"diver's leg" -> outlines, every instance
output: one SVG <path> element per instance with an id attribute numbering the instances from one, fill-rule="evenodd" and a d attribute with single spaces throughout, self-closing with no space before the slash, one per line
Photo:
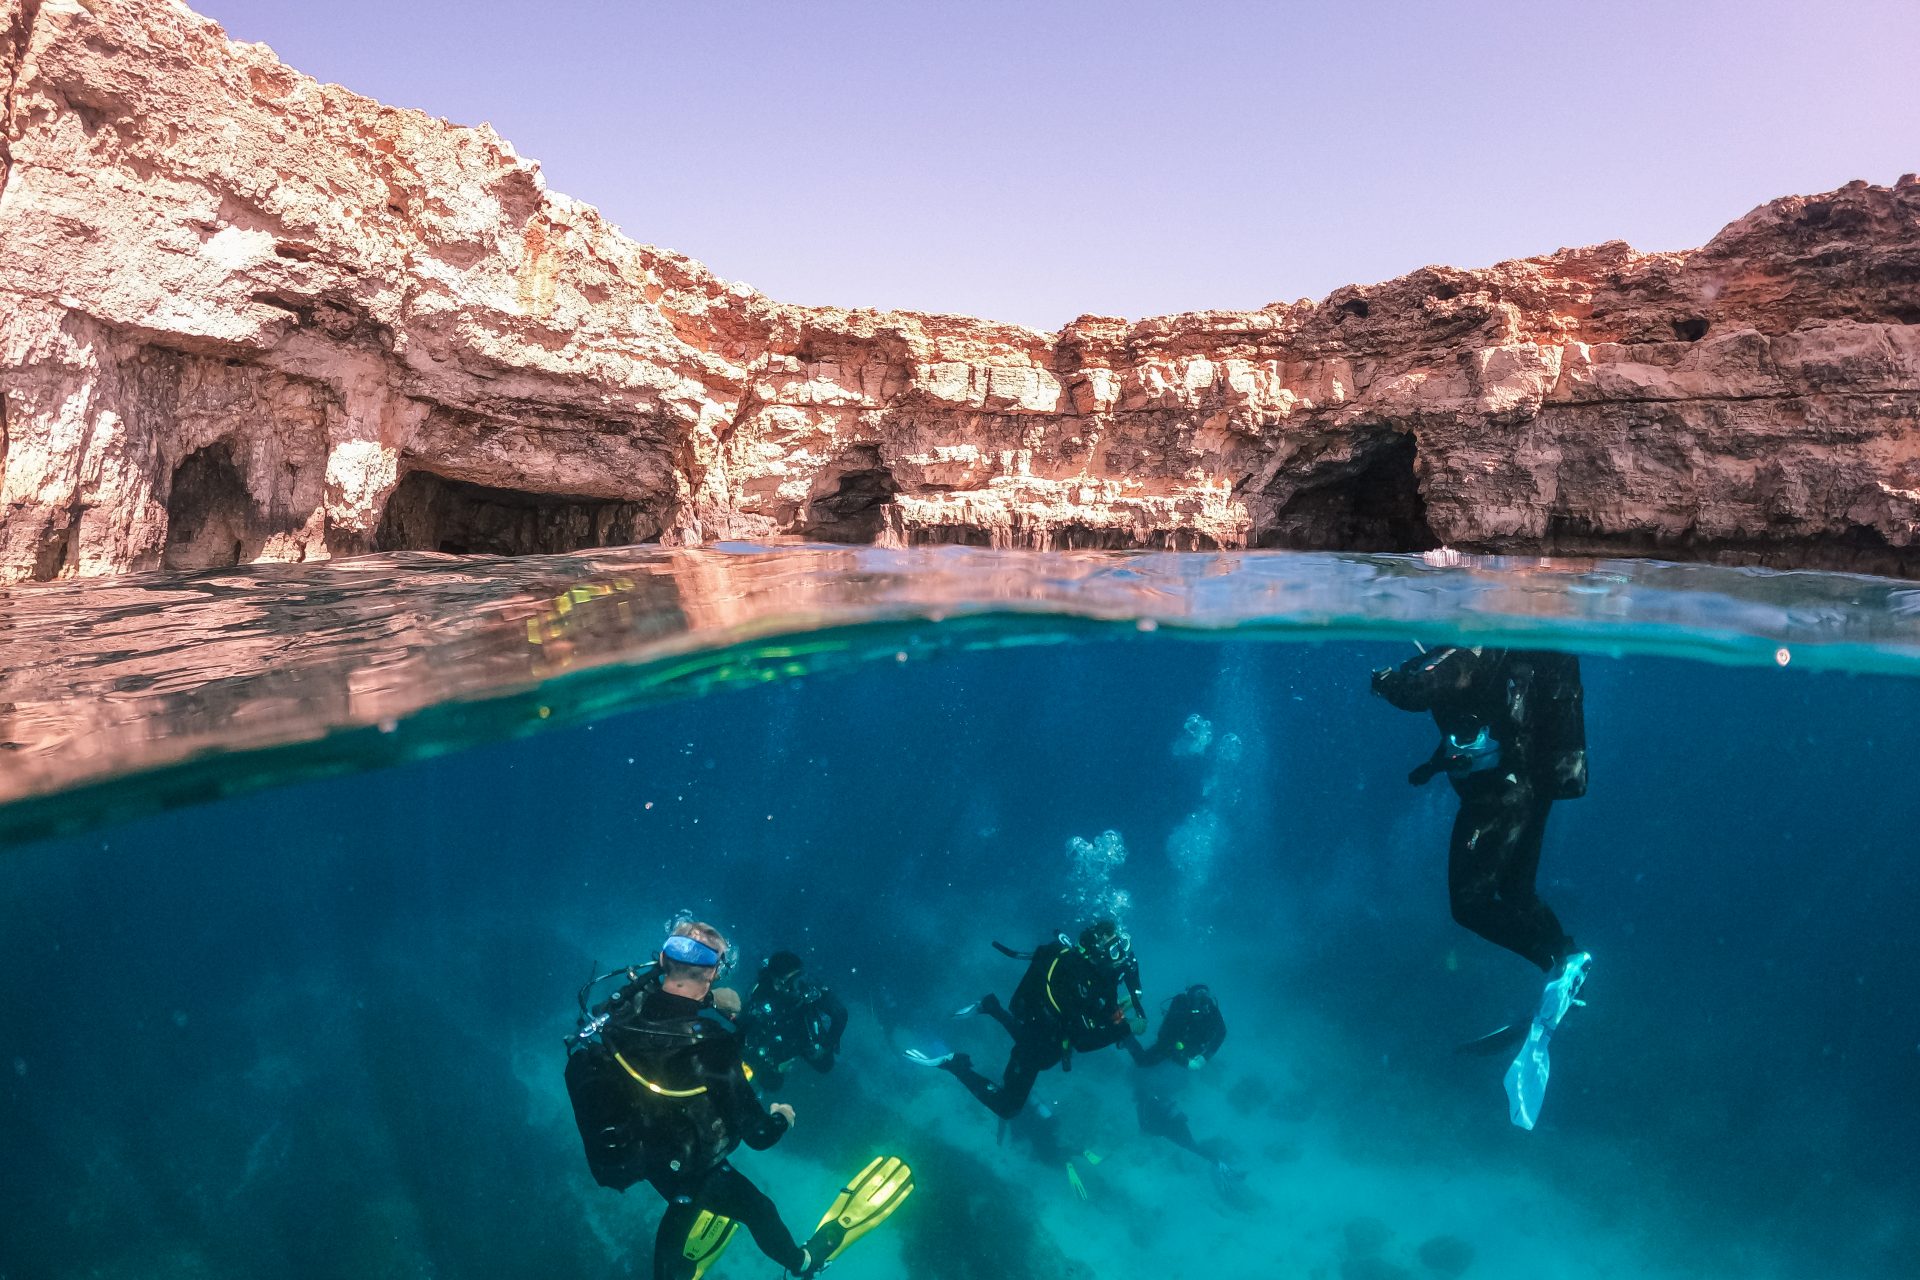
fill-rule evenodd
<path id="1" fill-rule="evenodd" d="M 1576 949 L 1550 906 L 1537 894 L 1536 883 L 1551 800 L 1533 795 L 1529 787 L 1524 820 L 1503 867 L 1499 870 L 1497 885 L 1498 899 L 1510 909 L 1514 922 L 1511 946 L 1550 974 L 1564 957 Z"/>
<path id="2" fill-rule="evenodd" d="M 1142 1132 L 1150 1136 L 1159 1136 L 1209 1162 L 1215 1187 L 1223 1194 L 1233 1195 L 1233 1187 L 1245 1179 L 1246 1173 L 1228 1161 L 1229 1147 L 1220 1139 L 1199 1140 L 1193 1135 L 1187 1116 L 1165 1098 L 1153 1092 L 1143 1090 L 1136 1093 L 1137 1118 Z"/>
<path id="3" fill-rule="evenodd" d="M 1007 1010 L 994 994 L 988 993 L 979 999 L 955 1011 L 955 1018 L 964 1018 L 982 1014 L 992 1017 L 1002 1028 L 1017 1039 L 1020 1033 L 1020 1024 Z"/>
<path id="4" fill-rule="evenodd" d="M 684 1280 L 693 1274 L 694 1263 L 683 1255 L 685 1242 L 700 1209 L 694 1203 L 681 1203 L 670 1200 L 656 1232 L 653 1273 L 655 1280 Z"/>
<path id="5" fill-rule="evenodd" d="M 1034 1039 L 1029 1032 L 1030 1039 L 1017 1040 L 1009 1061 L 998 1096 L 999 1106 L 996 1113 L 1009 1117 L 1019 1112 L 1025 1105 L 1041 1072 L 1061 1062 L 1061 1051 L 1049 1032 L 1044 1039 Z"/>
<path id="6" fill-rule="evenodd" d="M 1018 1040 L 1020 1033 L 1020 1024 L 994 995 L 989 994 L 981 1000 L 978 1011 L 991 1017 L 1006 1030 L 1008 1034 Z"/>
<path id="7" fill-rule="evenodd" d="M 1040 1071 L 1059 1061 L 1057 1049 L 1050 1056 L 1042 1046 L 1017 1039 L 1000 1083 L 995 1083 L 974 1070 L 966 1058 L 957 1058 L 945 1067 L 987 1108 L 1002 1119 L 1010 1119 L 1023 1109 Z"/>
<path id="8" fill-rule="evenodd" d="M 1179 1147 L 1209 1159 L 1214 1158 L 1195 1138 L 1191 1131 L 1187 1115 L 1159 1096 L 1142 1095 L 1137 1098 L 1137 1117 L 1141 1131 L 1150 1136 L 1162 1137 Z"/>
<path id="9" fill-rule="evenodd" d="M 1017 1114 L 1020 1109 L 1017 1105 L 1010 1110 L 1004 1107 L 1002 1100 L 1002 1086 L 975 1070 L 966 1056 L 962 1055 L 956 1057 L 942 1068 L 956 1077 L 975 1098 L 995 1114 L 1005 1119 Z M 1011 1062 L 1007 1074 L 1012 1072 Z"/>
<path id="10" fill-rule="evenodd" d="M 1459 924 L 1487 940 L 1537 963 L 1527 904 L 1510 901 L 1501 892 L 1503 884 L 1512 884 L 1509 872 L 1534 817 L 1531 788 L 1520 782 L 1471 783 L 1460 791 L 1460 807 L 1450 837 L 1448 883 L 1452 915 Z"/>
<path id="11" fill-rule="evenodd" d="M 787 1270 L 797 1272 L 803 1268 L 803 1252 L 782 1220 L 774 1203 L 753 1183 L 729 1164 L 722 1164 L 708 1177 L 698 1198 L 698 1206 L 731 1219 L 747 1228 L 761 1252 Z"/>

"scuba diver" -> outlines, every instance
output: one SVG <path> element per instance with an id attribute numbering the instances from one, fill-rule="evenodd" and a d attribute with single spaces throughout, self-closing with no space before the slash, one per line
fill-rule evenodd
<path id="1" fill-rule="evenodd" d="M 849 1016 L 844 1004 L 828 989 L 804 977 L 801 957 L 787 950 L 769 956 L 759 973 L 738 1020 L 744 1056 L 763 1092 L 770 1092 L 780 1086 L 785 1069 L 800 1059 L 820 1073 L 832 1071 Z"/>
<path id="2" fill-rule="evenodd" d="M 1183 1066 L 1198 1070 L 1219 1051 L 1228 1032 L 1217 1003 L 1205 984 L 1194 984 L 1168 1001 L 1153 1046 L 1144 1049 L 1136 1037 L 1129 1037 L 1124 1043 L 1137 1065 L 1144 1067 L 1175 1059 Z"/>
<path id="3" fill-rule="evenodd" d="M 601 975 L 580 991 L 581 1029 L 568 1040 L 566 1082 L 595 1181 L 619 1191 L 645 1180 L 669 1202 L 655 1237 L 654 1280 L 698 1280 L 717 1258 L 743 1224 L 763 1253 L 791 1274 L 813 1277 L 846 1246 L 890 1215 L 913 1189 L 911 1171 L 895 1157 L 877 1159 L 846 1188 L 805 1247 L 796 1243 L 771 1200 L 729 1162 L 738 1145 L 765 1151 L 795 1123 L 792 1106 L 762 1104 L 752 1086 L 734 1026 L 713 1006 L 712 987 L 728 957 L 729 946 L 718 930 L 695 920 L 675 924 L 651 966 Z M 597 982 L 618 975 L 629 979 L 610 999 L 588 1008 L 587 995 Z"/>
<path id="4" fill-rule="evenodd" d="M 1075 944 L 1064 933 L 1027 955 L 994 942 L 995 949 L 1013 958 L 1029 960 L 1028 968 L 1007 1006 L 990 993 L 954 1015 L 988 1014 L 1012 1036 L 1014 1044 L 1000 1083 L 993 1082 L 973 1069 L 969 1056 L 939 1047 L 929 1051 L 907 1049 L 906 1056 L 916 1063 L 949 1071 L 995 1115 L 1007 1120 L 1022 1111 L 1040 1072 L 1059 1065 L 1070 1071 L 1072 1054 L 1113 1046 L 1146 1030 L 1138 968 L 1128 935 L 1112 920 L 1099 920 L 1084 930 Z"/>
<path id="5" fill-rule="evenodd" d="M 1176 1097 L 1185 1079 L 1172 1070 L 1199 1071 L 1217 1054 L 1227 1036 L 1226 1026 L 1218 1005 L 1205 985 L 1196 983 L 1168 1001 L 1153 1045 L 1144 1048 L 1134 1036 L 1123 1042 L 1140 1070 L 1135 1074 L 1134 1093 L 1138 1123 L 1143 1134 L 1162 1138 L 1208 1161 L 1216 1187 L 1224 1193 L 1246 1175 L 1226 1159 L 1225 1144 L 1217 1140 L 1203 1142 L 1194 1137 L 1186 1115 L 1178 1107 Z"/>
<path id="6" fill-rule="evenodd" d="M 1103 1157 L 1092 1150 L 1069 1142 L 1064 1135 L 1063 1118 L 1055 1103 L 1034 1099 L 1018 1114 L 1000 1122 L 1000 1136 L 1003 1143 L 1009 1136 L 1026 1148 L 1031 1156 L 1039 1163 L 1063 1169 L 1069 1185 L 1078 1198 L 1084 1201 L 1091 1198 L 1086 1180 L 1080 1167 L 1083 1162 L 1089 1172 L 1103 1162 Z"/>
<path id="7" fill-rule="evenodd" d="M 1531 1021 L 1500 1029 L 1467 1048 L 1495 1053 L 1524 1038 L 1524 1044 L 1507 1077 L 1511 1119 L 1531 1130 L 1548 1075 L 1547 1042 L 1578 997 L 1592 964 L 1591 954 L 1578 949 L 1535 888 L 1547 820 L 1553 801 L 1582 797 L 1588 783 L 1582 690 L 1577 657 L 1548 651 L 1445 646 L 1372 674 L 1371 690 L 1401 710 L 1431 713 L 1442 735 L 1433 755 L 1409 774 L 1409 783 L 1422 786 L 1444 772 L 1460 801 L 1449 844 L 1448 887 L 1453 918 L 1470 931 L 1531 961 L 1550 976 L 1540 1006 Z"/>

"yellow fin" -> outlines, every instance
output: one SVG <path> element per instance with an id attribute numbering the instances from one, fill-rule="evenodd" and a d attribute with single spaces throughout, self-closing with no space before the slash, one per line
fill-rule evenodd
<path id="1" fill-rule="evenodd" d="M 898 1157 L 884 1156 L 875 1158 L 841 1190 L 807 1245 L 817 1267 L 836 1258 L 846 1247 L 884 1221 L 904 1202 L 915 1188 L 910 1166 Z"/>
<path id="2" fill-rule="evenodd" d="M 703 1209 L 696 1218 L 683 1245 L 683 1256 L 696 1264 L 690 1280 L 699 1280 L 726 1249 L 739 1226 L 738 1222 Z"/>

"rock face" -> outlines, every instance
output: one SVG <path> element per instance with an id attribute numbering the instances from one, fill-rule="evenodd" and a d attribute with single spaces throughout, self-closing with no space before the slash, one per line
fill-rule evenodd
<path id="1" fill-rule="evenodd" d="M 1308 302 L 1134 321 L 1085 316 L 1054 335 L 960 317 L 793 307 L 717 278 L 691 259 L 626 240 L 591 208 L 558 195 L 495 133 L 394 109 L 304 77 L 170 0 L 0 0 L 5 149 L 0 151 L 0 581 L 314 557 L 390 548 L 508 552 L 789 535 L 832 541 L 955 541 L 1013 546 L 1422 548 L 1729 557 L 1907 573 L 1920 567 L 1920 181 L 1776 200 L 1690 253 L 1640 254 L 1617 242 L 1473 271 L 1435 268 Z"/>

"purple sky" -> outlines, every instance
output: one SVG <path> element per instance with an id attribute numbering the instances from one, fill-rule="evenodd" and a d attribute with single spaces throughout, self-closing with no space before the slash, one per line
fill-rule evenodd
<path id="1" fill-rule="evenodd" d="M 1917 0 L 1685 0 L 1577 5 L 1548 0 L 1492 2 L 998 0 L 193 0 L 237 38 L 266 41 L 293 67 L 388 102 L 495 128 L 542 164 L 553 188 L 598 206 L 633 238 L 685 252 L 786 302 L 965 312 L 1050 329 L 1083 312 L 1139 316 L 1207 307 L 1248 308 L 1384 279 L 1431 262 L 1470 266 L 1618 237 L 1646 250 L 1691 247 L 1765 199 L 1920 170 L 1920 110 L 1912 73 L 1920 48 Z"/>

